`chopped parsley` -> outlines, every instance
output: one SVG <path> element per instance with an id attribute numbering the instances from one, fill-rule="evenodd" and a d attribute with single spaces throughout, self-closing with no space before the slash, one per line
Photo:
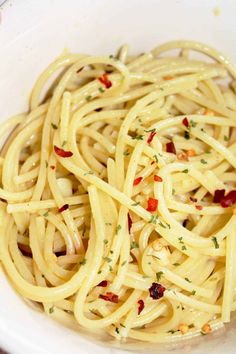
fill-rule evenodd
<path id="1" fill-rule="evenodd" d="M 194 328 L 194 324 L 192 323 L 187 326 L 190 328 Z"/>
<path id="2" fill-rule="evenodd" d="M 87 261 L 85 257 L 83 260 L 83 261 L 80 262 L 80 265 L 85 265 Z"/>
<path id="3" fill-rule="evenodd" d="M 88 172 L 84 173 L 84 176 L 89 175 L 93 175 L 94 172 L 90 170 Z"/>
<path id="4" fill-rule="evenodd" d="M 128 149 L 126 149 L 123 153 L 124 156 L 128 156 L 130 153 Z"/>
<path id="5" fill-rule="evenodd" d="M 158 283 L 159 282 L 161 278 L 164 273 L 161 271 L 160 271 L 156 273 L 156 277 Z"/>
<path id="6" fill-rule="evenodd" d="M 101 274 L 102 272 L 100 269 L 97 273 L 97 274 Z"/>
<path id="7" fill-rule="evenodd" d="M 47 217 L 49 215 L 49 211 L 47 211 L 42 215 L 45 217 Z"/>
<path id="8" fill-rule="evenodd" d="M 99 87 L 99 91 L 102 93 L 106 91 L 105 90 L 103 87 Z"/>
<path id="9" fill-rule="evenodd" d="M 166 227 L 159 219 L 158 225 L 162 227 L 162 228 L 166 228 Z"/>
<path id="10" fill-rule="evenodd" d="M 46 169 L 48 166 L 48 161 L 45 160 Z"/>
<path id="11" fill-rule="evenodd" d="M 67 141 L 65 139 L 62 144 L 62 148 L 63 147 L 66 145 Z"/>
<path id="12" fill-rule="evenodd" d="M 132 204 L 130 205 L 132 206 L 136 206 L 140 204 L 140 202 L 136 202 Z"/>
<path id="13" fill-rule="evenodd" d="M 184 133 L 184 137 L 187 141 L 188 140 L 190 139 L 190 135 L 189 131 L 185 131 Z"/>
<path id="14" fill-rule="evenodd" d="M 153 156 L 154 160 L 155 158 L 156 163 L 158 163 L 158 158 L 156 154 L 154 155 Z"/>
<path id="15" fill-rule="evenodd" d="M 108 226 L 112 226 L 112 223 L 108 222 L 106 222 L 105 225 Z"/>
<path id="16" fill-rule="evenodd" d="M 224 141 L 229 141 L 229 136 L 228 138 L 225 134 L 224 136 Z"/>
<path id="17" fill-rule="evenodd" d="M 193 128 L 196 127 L 197 123 L 195 121 L 191 120 L 190 121 L 191 128 L 192 126 Z"/>
<path id="18" fill-rule="evenodd" d="M 183 250 L 187 250 L 186 246 L 184 244 L 181 249 Z"/>
<path id="19" fill-rule="evenodd" d="M 207 161 L 203 159 L 202 159 L 199 161 L 203 164 L 207 164 Z"/>
<path id="20" fill-rule="evenodd" d="M 92 98 L 92 96 L 90 95 L 86 97 L 86 101 L 88 101 L 89 102 Z"/>
<path id="21" fill-rule="evenodd" d="M 123 261 L 121 265 L 122 266 L 124 266 L 127 262 L 128 261 Z"/>
<path id="22" fill-rule="evenodd" d="M 58 126 L 56 124 L 52 123 L 51 124 L 52 128 L 56 130 L 57 128 L 58 130 Z"/>
<path id="23" fill-rule="evenodd" d="M 220 248 L 219 247 L 219 244 L 216 237 L 212 237 L 212 240 L 216 249 Z"/>
<path id="24" fill-rule="evenodd" d="M 184 279 L 188 282 L 191 283 L 191 279 L 190 281 L 189 278 L 185 277 Z"/>
<path id="25" fill-rule="evenodd" d="M 197 294 L 196 293 L 196 290 L 194 290 L 190 293 L 193 295 Z"/>
<path id="26" fill-rule="evenodd" d="M 96 310 L 94 309 L 89 309 L 89 311 L 93 314 L 97 316 Z"/>
<path id="27" fill-rule="evenodd" d="M 54 306 L 53 306 L 49 308 L 49 314 L 52 314 L 54 311 Z"/>
<path id="28" fill-rule="evenodd" d="M 109 263 L 113 260 L 112 259 L 106 256 L 107 257 L 103 257 L 104 260 Z"/>
<path id="29" fill-rule="evenodd" d="M 115 234 L 118 234 L 121 229 L 122 228 L 120 224 L 118 224 L 115 231 Z"/>
<path id="30" fill-rule="evenodd" d="M 158 218 L 158 216 L 156 215 L 152 215 L 148 223 L 151 223 L 156 224 L 156 222 Z"/>
<path id="31" fill-rule="evenodd" d="M 185 169 L 181 172 L 184 173 L 188 173 L 190 171 L 187 169 Z"/>
<path id="32" fill-rule="evenodd" d="M 106 239 L 103 240 L 103 241 L 106 246 L 108 244 L 108 240 Z"/>
<path id="33" fill-rule="evenodd" d="M 137 140 L 143 140 L 143 135 L 139 134 L 138 134 L 133 137 L 132 138 L 132 139 Z"/>
<path id="34" fill-rule="evenodd" d="M 139 248 L 138 243 L 135 241 L 134 240 L 131 244 L 131 250 L 134 249 Z"/>
<path id="35" fill-rule="evenodd" d="M 181 264 L 177 262 L 172 265 L 176 266 L 179 266 Z"/>
<path id="36" fill-rule="evenodd" d="M 155 132 L 157 130 L 155 128 L 148 130 L 143 130 L 148 133 L 151 132 Z"/>

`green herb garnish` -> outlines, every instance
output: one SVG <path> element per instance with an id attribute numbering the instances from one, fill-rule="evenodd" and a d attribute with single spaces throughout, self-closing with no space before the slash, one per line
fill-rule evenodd
<path id="1" fill-rule="evenodd" d="M 80 262 L 80 265 L 85 265 L 87 261 L 85 257 L 83 260 L 83 261 Z"/>
<path id="2" fill-rule="evenodd" d="M 131 250 L 134 249 L 139 248 L 138 243 L 135 241 L 134 240 L 131 244 Z"/>
<path id="3" fill-rule="evenodd" d="M 57 128 L 58 130 L 58 126 L 56 124 L 52 123 L 51 124 L 52 128 L 56 130 Z"/>
<path id="4" fill-rule="evenodd" d="M 161 271 L 160 271 L 156 273 L 156 278 L 157 282 L 160 281 L 161 278 L 164 273 Z"/>
<path id="5" fill-rule="evenodd" d="M 216 249 L 220 248 L 219 247 L 219 244 L 216 237 L 212 237 L 212 240 Z"/>
<path id="6" fill-rule="evenodd" d="M 122 228 L 120 224 L 118 224 L 115 231 L 115 234 L 118 234 L 121 229 Z"/>

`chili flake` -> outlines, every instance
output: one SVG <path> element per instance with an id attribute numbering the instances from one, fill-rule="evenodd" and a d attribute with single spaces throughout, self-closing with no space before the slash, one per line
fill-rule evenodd
<path id="1" fill-rule="evenodd" d="M 135 179 L 133 183 L 133 186 L 135 186 L 139 184 L 143 179 L 143 177 L 139 177 Z"/>
<path id="2" fill-rule="evenodd" d="M 131 217 L 129 213 L 128 214 L 128 229 L 129 233 L 130 233 L 132 226 L 132 222 L 133 224 Z"/>
<path id="3" fill-rule="evenodd" d="M 70 151 L 65 151 L 65 150 L 60 148 L 55 145 L 54 146 L 54 150 L 57 155 L 61 157 L 66 158 L 70 157 L 74 154 Z"/>
<path id="4" fill-rule="evenodd" d="M 170 142 L 166 144 L 166 152 L 167 152 L 171 153 L 176 154 L 176 150 L 175 146 L 173 142 Z"/>
<path id="5" fill-rule="evenodd" d="M 64 204 L 63 206 L 58 209 L 58 210 L 60 213 L 68 209 L 69 208 L 69 204 Z"/>
<path id="6" fill-rule="evenodd" d="M 151 143 L 153 139 L 156 134 L 156 132 L 154 131 L 152 131 L 149 136 L 147 140 L 147 143 L 150 144 Z"/>
<path id="7" fill-rule="evenodd" d="M 97 286 L 102 287 L 107 287 L 108 283 L 108 281 L 106 280 L 104 280 L 100 282 Z"/>
<path id="8" fill-rule="evenodd" d="M 182 121 L 182 123 L 185 127 L 189 128 L 189 122 L 186 116 Z"/>
<path id="9" fill-rule="evenodd" d="M 139 316 L 141 312 L 142 312 L 144 308 L 144 302 L 141 298 L 138 302 L 139 305 L 138 310 L 138 314 Z"/>
<path id="10" fill-rule="evenodd" d="M 164 292 L 166 289 L 165 287 L 158 283 L 153 282 L 151 288 L 150 286 L 149 291 L 150 297 L 151 297 L 156 300 L 161 298 L 162 296 L 163 298 Z"/>
<path id="11" fill-rule="evenodd" d="M 104 83 L 104 86 L 108 89 L 112 86 L 112 82 L 108 79 L 108 77 L 107 73 L 105 73 L 100 77 L 98 79 L 103 85 Z"/>
<path id="12" fill-rule="evenodd" d="M 162 182 L 163 180 L 160 176 L 156 175 L 154 175 L 154 181 L 158 182 Z"/>
<path id="13" fill-rule="evenodd" d="M 220 189 L 222 190 L 215 190 L 213 199 L 213 203 L 220 203 L 222 199 L 225 195 L 225 189 Z"/>
<path id="14" fill-rule="evenodd" d="M 236 190 L 233 190 L 231 191 L 225 196 L 221 199 L 220 203 L 223 208 L 231 207 L 232 205 L 236 203 Z"/>
<path id="15" fill-rule="evenodd" d="M 158 200 L 154 198 L 152 198 L 150 197 L 147 202 L 148 205 L 146 210 L 150 212 L 152 212 L 156 211 L 156 210 L 158 206 Z"/>
<path id="16" fill-rule="evenodd" d="M 111 292 L 107 292 L 107 293 L 103 295 L 101 294 L 100 293 L 99 298 L 103 299 L 104 301 L 108 301 L 114 303 L 118 303 L 119 301 L 118 295 L 115 294 Z"/>

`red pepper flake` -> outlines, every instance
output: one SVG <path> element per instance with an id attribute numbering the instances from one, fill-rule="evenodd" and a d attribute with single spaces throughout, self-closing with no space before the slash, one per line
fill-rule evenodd
<path id="1" fill-rule="evenodd" d="M 135 186 L 139 184 L 143 179 L 143 177 L 139 177 L 135 179 L 133 183 L 133 186 Z"/>
<path id="2" fill-rule="evenodd" d="M 115 303 L 118 303 L 119 300 L 118 295 L 115 294 L 111 292 L 107 292 L 107 293 L 103 295 L 101 294 L 100 293 L 99 298 L 103 299 L 103 300 Z"/>
<path id="3" fill-rule="evenodd" d="M 68 209 L 69 207 L 69 205 L 67 204 L 65 204 L 60 208 L 58 210 L 60 213 Z"/>
<path id="4" fill-rule="evenodd" d="M 231 207 L 232 205 L 236 203 L 236 190 L 233 190 L 231 191 L 225 196 L 221 199 L 220 203 L 223 208 Z"/>
<path id="5" fill-rule="evenodd" d="M 156 134 L 156 132 L 154 131 L 152 131 L 149 136 L 147 142 L 149 145 L 151 143 L 153 139 Z"/>
<path id="6" fill-rule="evenodd" d="M 49 167 L 53 170 L 56 168 L 54 167 L 56 166 L 52 165 Z"/>
<path id="7" fill-rule="evenodd" d="M 147 202 L 148 206 L 146 210 L 150 212 L 152 212 L 156 211 L 156 210 L 158 206 L 158 200 L 154 198 L 152 198 L 150 197 Z"/>
<path id="8" fill-rule="evenodd" d="M 100 282 L 97 286 L 102 287 L 107 287 L 108 283 L 108 281 L 106 280 L 104 280 Z"/>
<path id="9" fill-rule="evenodd" d="M 186 116 L 182 121 L 182 123 L 185 127 L 189 128 L 189 122 Z"/>
<path id="10" fill-rule="evenodd" d="M 192 196 L 189 197 L 190 201 L 194 203 L 198 201 L 197 198 L 191 197 Z"/>
<path id="11" fill-rule="evenodd" d="M 104 86 L 108 89 L 112 86 L 112 82 L 108 79 L 108 77 L 107 73 L 105 73 L 100 77 L 98 79 L 103 85 L 104 83 Z"/>
<path id="12" fill-rule="evenodd" d="M 213 203 L 220 203 L 222 199 L 225 195 L 225 189 L 220 189 L 222 190 L 215 190 L 213 199 Z"/>
<path id="13" fill-rule="evenodd" d="M 128 214 L 128 229 L 129 233 L 130 233 L 132 226 L 133 223 L 131 217 L 129 213 Z"/>
<path id="14" fill-rule="evenodd" d="M 187 153 L 183 152 L 182 152 L 178 154 L 177 155 L 178 160 L 181 160 L 188 161 L 188 157 Z"/>
<path id="15" fill-rule="evenodd" d="M 144 308 L 144 302 L 141 298 L 138 302 L 139 305 L 138 310 L 138 314 L 139 316 L 141 312 L 142 312 Z"/>
<path id="16" fill-rule="evenodd" d="M 176 154 L 176 150 L 175 146 L 173 142 L 170 142 L 166 144 L 166 152 L 167 152 L 171 153 Z"/>
<path id="17" fill-rule="evenodd" d="M 156 175 L 154 175 L 154 181 L 158 182 L 162 182 L 163 180 L 160 176 Z"/>
<path id="18" fill-rule="evenodd" d="M 152 283 L 152 285 L 149 289 L 150 297 L 151 297 L 156 300 L 161 298 L 162 296 L 163 298 L 164 292 L 166 289 L 165 287 L 158 283 Z"/>
<path id="19" fill-rule="evenodd" d="M 70 151 L 66 151 L 61 148 L 58 147 L 54 145 L 54 150 L 57 155 L 64 158 L 70 157 L 74 154 Z"/>
<path id="20" fill-rule="evenodd" d="M 195 208 L 198 210 L 202 210 L 203 208 L 203 206 L 199 205 L 195 205 Z"/>

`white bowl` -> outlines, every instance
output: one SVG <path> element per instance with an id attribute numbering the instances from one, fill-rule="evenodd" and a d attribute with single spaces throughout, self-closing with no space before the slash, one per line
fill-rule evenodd
<path id="1" fill-rule="evenodd" d="M 122 43 L 129 43 L 133 52 L 142 52 L 168 40 L 179 39 L 193 39 L 203 41 L 218 48 L 228 54 L 236 61 L 236 48 L 235 44 L 236 32 L 235 18 L 236 12 L 236 1 L 224 0 L 220 1 L 192 0 L 86 0 L 29 0 L 19 1 L 8 0 L 1 10 L 0 39 L 0 120 L 4 120 L 10 115 L 26 109 L 30 90 L 37 76 L 65 47 L 73 51 L 92 53 L 113 53 Z M 105 348 L 95 342 L 93 337 L 83 336 L 61 326 L 27 306 L 23 300 L 17 295 L 8 283 L 3 272 L 0 272 L 0 346 L 13 354 L 36 354 L 40 353 L 61 354 L 88 353 L 117 354 L 123 352 L 117 349 Z M 206 338 L 201 338 L 185 344 L 184 348 L 172 348 L 176 354 L 189 352 L 197 354 L 208 353 L 235 353 L 236 342 L 233 323 L 226 330 Z M 166 349 L 159 346 L 154 346 L 152 351 L 166 353 Z M 146 345 L 139 344 L 138 349 L 147 348 Z M 148 352 L 152 352 L 150 346 Z"/>

